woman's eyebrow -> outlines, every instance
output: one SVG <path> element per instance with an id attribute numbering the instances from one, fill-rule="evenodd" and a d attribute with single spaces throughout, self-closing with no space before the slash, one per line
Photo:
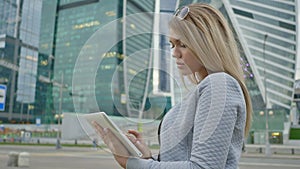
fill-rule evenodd
<path id="1" fill-rule="evenodd" d="M 179 42 L 181 40 L 177 39 L 173 39 L 171 40 L 170 38 L 169 42 L 173 44 L 175 44 Z"/>

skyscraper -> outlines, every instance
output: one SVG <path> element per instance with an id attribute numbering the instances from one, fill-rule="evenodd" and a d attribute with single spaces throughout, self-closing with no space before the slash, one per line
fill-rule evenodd
<path id="1" fill-rule="evenodd" d="M 0 40 L 1 54 L 1 73 L 0 82 L 7 86 L 5 111 L 0 114 L 3 121 L 18 122 L 26 121 L 34 122 L 35 118 L 42 118 L 42 123 L 54 123 L 54 115 L 64 112 L 70 112 L 87 113 L 101 110 L 113 115 L 122 115 L 134 117 L 140 116 L 142 112 L 160 101 L 159 96 L 152 95 L 150 100 L 148 94 L 152 92 L 154 82 L 152 77 L 153 49 L 154 12 L 159 6 L 156 1 L 120 0 L 105 1 L 95 0 L 33 0 L 9 0 L 0 2 L 1 14 L 0 28 L 1 32 Z M 112 42 L 114 43 L 103 51 L 98 51 Z M 95 43 L 90 43 L 91 40 L 101 34 Z M 109 27 L 109 32 L 102 31 Z"/>
<path id="2" fill-rule="evenodd" d="M 100 111 L 104 111 L 111 115 L 121 115 L 133 117 L 139 117 L 146 107 L 156 106 L 149 102 L 148 94 L 152 91 L 152 59 L 153 52 L 151 48 L 153 44 L 154 13 L 156 1 L 121 0 L 105 1 L 94 0 L 76 1 L 65 0 L 55 1 L 49 1 L 45 0 L 43 3 L 43 8 L 40 50 L 39 61 L 39 76 L 41 80 L 38 82 L 44 92 L 43 94 L 39 93 L 40 98 L 48 98 L 43 102 L 41 107 L 47 107 L 44 113 L 45 120 L 53 117 L 55 113 L 69 112 L 86 113 Z M 62 93 L 59 85 L 63 85 Z"/>
<path id="3" fill-rule="evenodd" d="M 255 0 L 257 1 L 230 1 L 230 3 L 224 3 L 225 6 L 232 21 L 247 58 L 251 66 L 257 85 L 268 108 L 275 107 L 281 108 L 286 110 L 286 113 L 289 113 L 293 96 L 296 64 L 296 5 L 295 1 L 275 1 L 277 2 Z"/>
<path id="4" fill-rule="evenodd" d="M 297 12 L 297 1 L 293 0 L 281 1 L 270 1 L 260 0 L 244 1 L 232 0 L 228 1 L 212 0 L 199 0 L 195 1 L 189 0 L 178 1 L 182 5 L 194 2 L 198 2 L 209 3 L 219 9 L 225 15 L 232 26 L 239 42 L 242 56 L 241 60 L 244 62 L 243 67 L 246 80 L 246 84 L 249 90 L 253 104 L 253 130 L 266 130 L 266 123 L 268 123 L 270 131 L 279 131 L 281 136 L 284 129 L 284 123 L 291 110 L 292 106 L 296 70 L 297 50 L 296 46 L 297 42 L 297 32 L 296 28 L 297 22 L 296 16 Z M 267 118 L 268 116 L 272 116 L 268 122 Z"/>
<path id="5" fill-rule="evenodd" d="M 6 103 L 4 111 L 0 115 L 4 121 L 28 121 L 32 116 L 31 110 L 35 108 L 30 104 L 34 103 L 36 88 L 36 81 L 39 39 L 40 21 L 42 0 L 11 0 L 9 1 L 1 1 L 0 4 L 0 23 L 1 45 L 0 51 L 1 53 L 1 82 L 7 84 Z"/>

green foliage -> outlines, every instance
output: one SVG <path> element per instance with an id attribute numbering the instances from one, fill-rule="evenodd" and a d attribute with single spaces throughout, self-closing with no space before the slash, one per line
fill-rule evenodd
<path id="1" fill-rule="evenodd" d="M 293 140 L 300 140 L 300 128 L 291 128 L 290 131 L 290 139 Z"/>

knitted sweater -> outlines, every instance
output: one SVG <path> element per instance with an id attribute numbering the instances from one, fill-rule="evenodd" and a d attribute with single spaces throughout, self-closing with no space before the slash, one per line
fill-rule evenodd
<path id="1" fill-rule="evenodd" d="M 129 169 L 215 169 L 234 169 L 238 168 L 238 163 L 241 153 L 244 135 L 244 130 L 246 118 L 246 106 L 242 90 L 238 82 L 231 76 L 223 72 L 219 73 L 214 73 L 209 75 L 200 82 L 195 89 L 190 92 L 186 97 L 182 99 L 181 103 L 174 106 L 165 116 L 161 125 L 160 146 L 160 161 L 132 158 L 128 159 L 126 168 Z"/>

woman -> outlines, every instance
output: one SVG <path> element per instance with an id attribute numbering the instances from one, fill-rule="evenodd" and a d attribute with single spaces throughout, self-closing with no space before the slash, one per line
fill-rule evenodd
<path id="1" fill-rule="evenodd" d="M 243 73 L 241 66 L 239 52 L 233 34 L 221 13 L 217 10 L 206 4 L 191 4 L 176 11 L 175 15 L 171 20 L 169 24 L 170 30 L 170 40 L 173 50 L 173 56 L 176 61 L 179 70 L 183 76 L 188 76 L 191 81 L 198 86 L 193 90 L 184 98 L 182 102 L 174 106 L 166 115 L 161 123 L 160 132 L 160 151 L 159 158 L 155 159 L 151 157 L 151 152 L 143 142 L 141 134 L 133 130 L 127 131 L 136 137 L 130 137 L 131 141 L 142 151 L 144 155 L 143 159 L 130 157 L 124 148 L 118 141 L 111 132 L 104 129 L 99 125 L 95 124 L 104 141 L 111 149 L 114 153 L 115 158 L 122 167 L 130 169 L 163 169 L 178 168 L 182 169 L 197 168 L 211 168 L 215 169 L 232 168 L 238 168 L 238 163 L 241 153 L 244 137 L 249 132 L 251 117 L 251 103 L 249 95 L 244 82 Z"/>

